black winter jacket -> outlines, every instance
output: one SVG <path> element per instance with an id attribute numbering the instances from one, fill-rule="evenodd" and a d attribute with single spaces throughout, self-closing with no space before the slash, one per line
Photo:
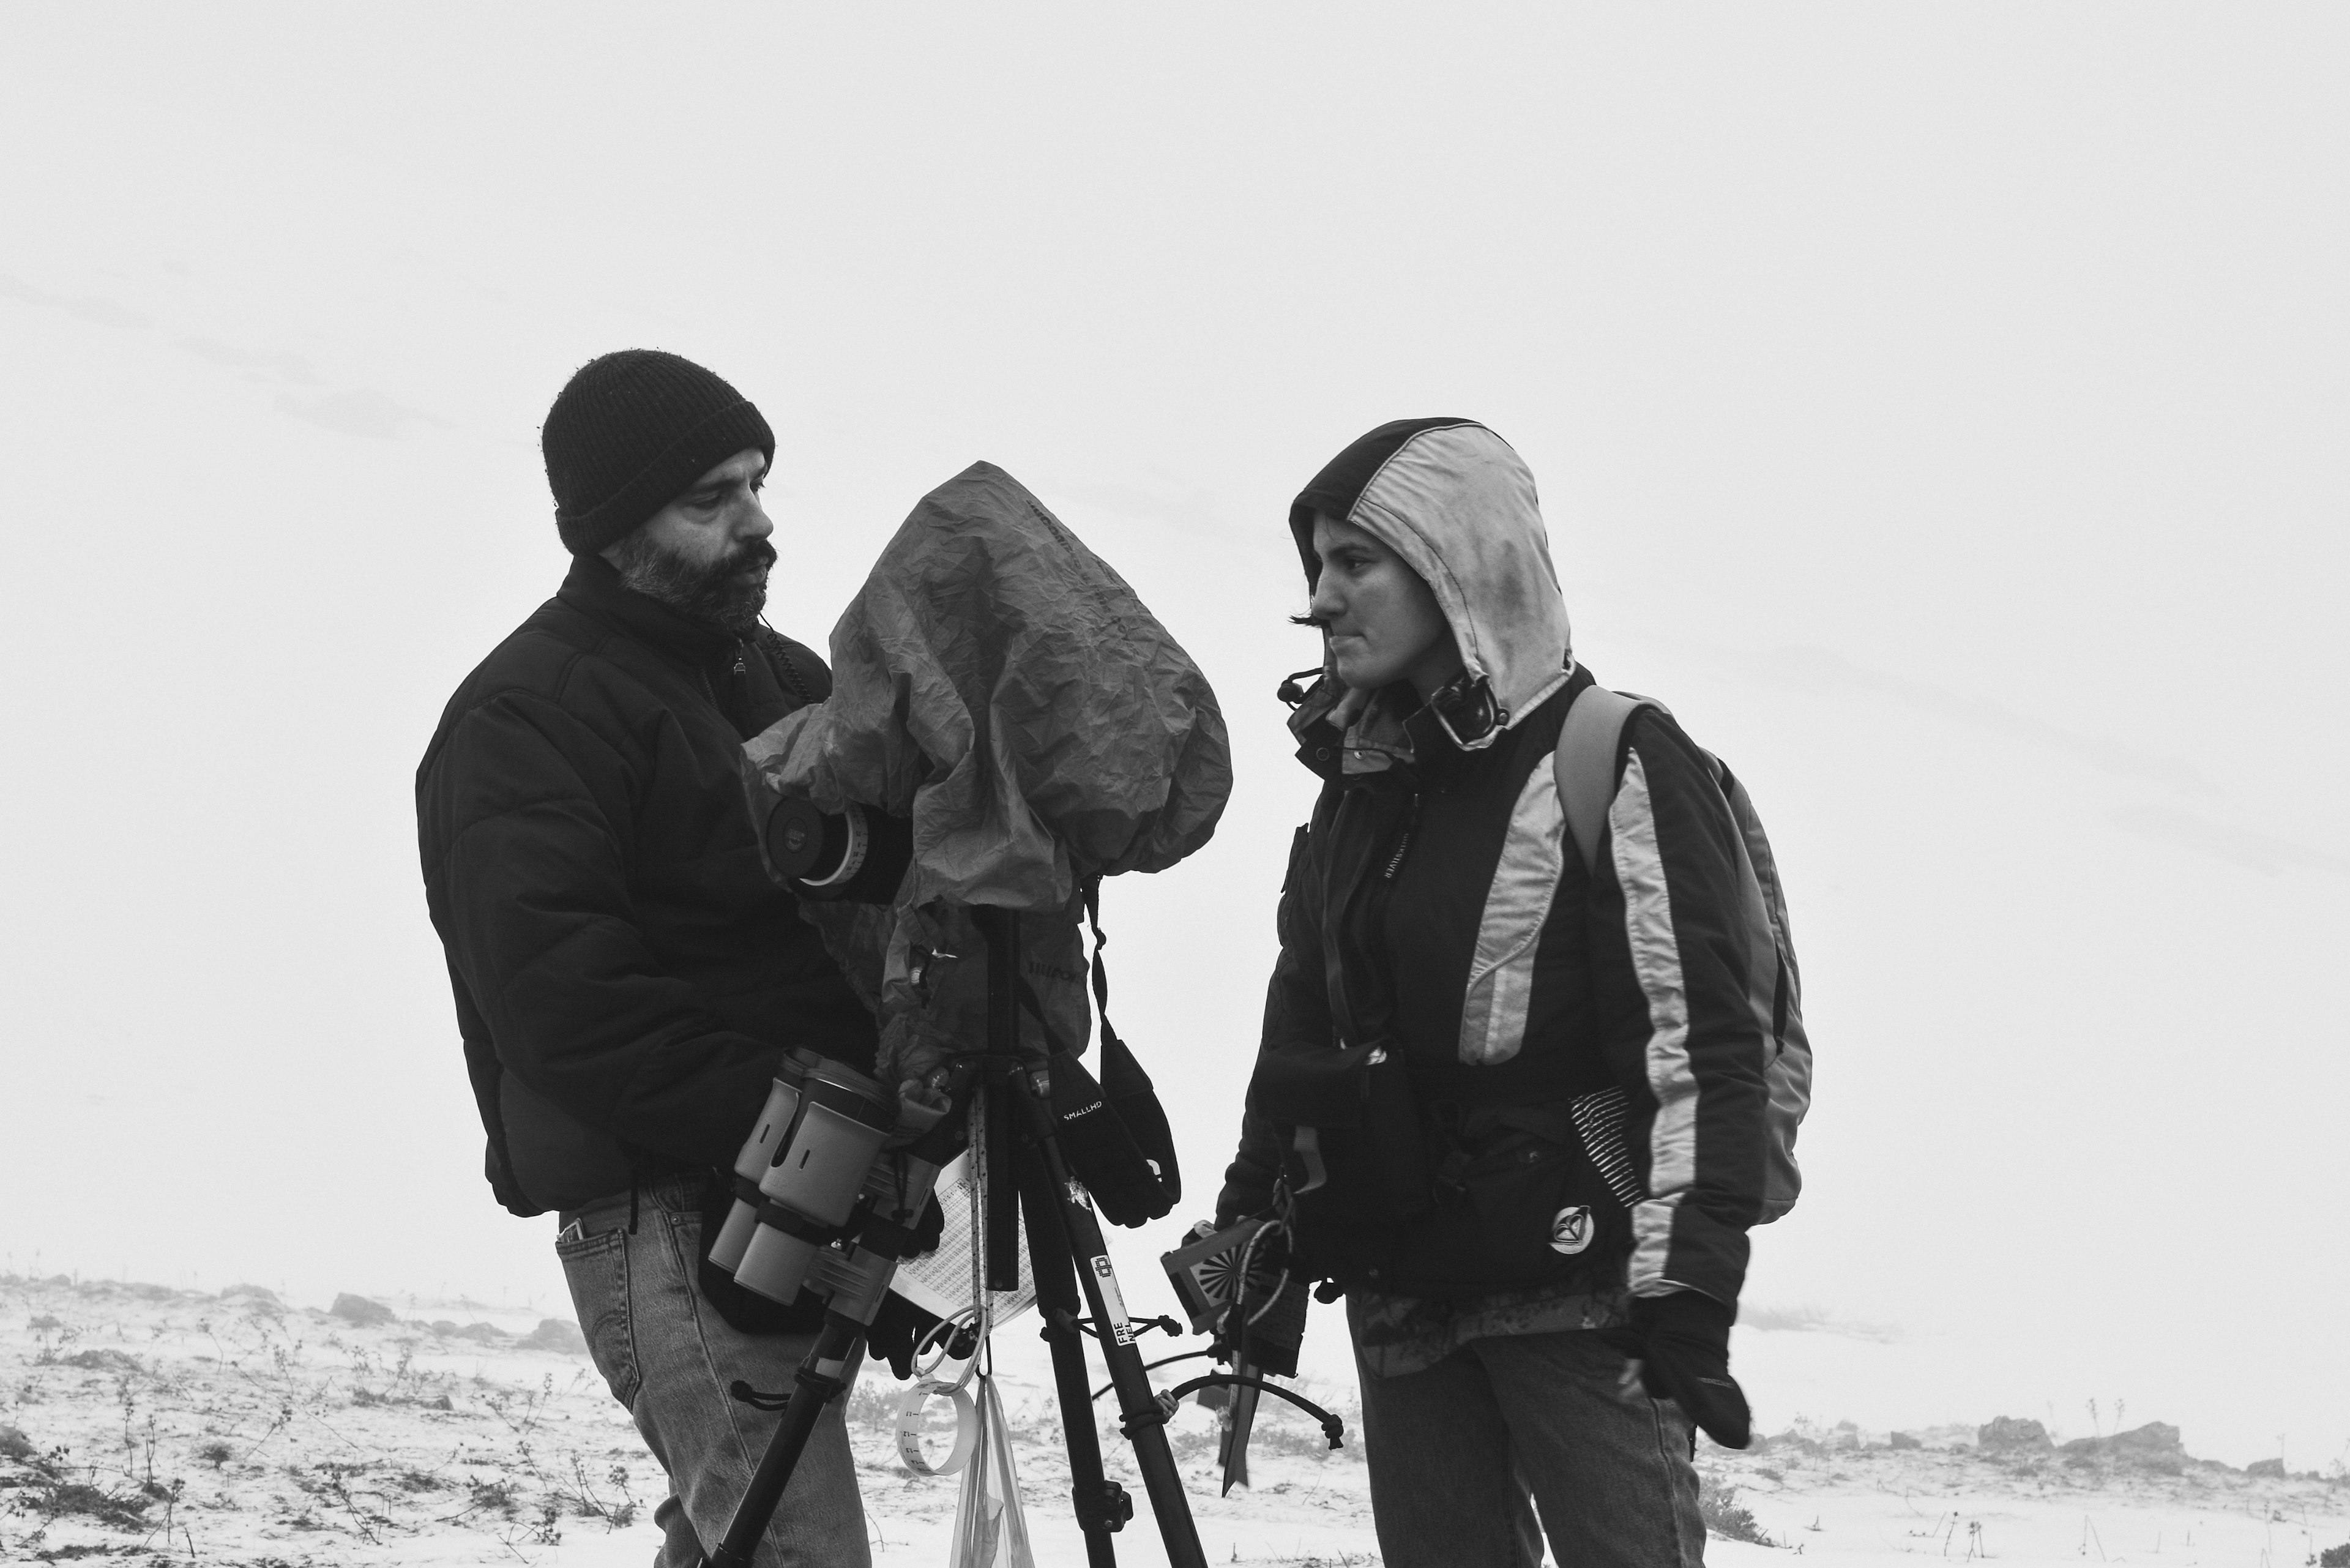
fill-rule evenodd
<path id="1" fill-rule="evenodd" d="M 815 653 L 766 629 L 744 642 L 705 629 L 623 587 L 606 561 L 577 558 L 559 591 L 484 660 L 452 698 L 416 775 L 420 846 L 430 915 L 444 946 L 467 1062 L 488 1140 L 486 1174 L 500 1201 L 520 1216 L 576 1206 L 628 1188 L 635 1176 L 730 1164 L 756 1116 L 784 1047 L 801 1046 L 869 1070 L 876 1027 L 787 892 L 765 873 L 740 783 L 740 742 L 829 690 L 829 674 Z"/>
<path id="2" fill-rule="evenodd" d="M 1281 954 L 1270 986 L 1261 1052 L 1335 1057 L 1339 1046 L 1383 1043 L 1404 1057 L 1431 1154 L 1458 1113 L 1536 1107 L 1590 1096 L 1604 1114 L 1574 1116 L 1581 1144 L 1621 1203 L 1621 1216 L 1575 1264 L 1588 1282 L 1648 1294 L 1687 1287 L 1735 1302 L 1762 1191 L 1765 1044 L 1749 1001 L 1734 826 L 1705 758 L 1669 717 L 1646 709 L 1627 725 L 1619 771 L 1627 774 L 1596 876 L 1588 875 L 1565 834 L 1550 771 L 1565 713 L 1592 678 L 1581 671 L 1484 751 L 1457 750 L 1425 710 L 1408 725 L 1416 760 L 1383 772 L 1344 774 L 1340 735 L 1326 724 L 1302 730 L 1300 760 L 1329 781 L 1295 849 L 1280 907 Z M 1263 1066 L 1217 1212 L 1224 1220 L 1265 1210 L 1284 1165 L 1283 1139 L 1258 1105 Z M 1564 1268 L 1536 1235 L 1526 1255 Z"/>

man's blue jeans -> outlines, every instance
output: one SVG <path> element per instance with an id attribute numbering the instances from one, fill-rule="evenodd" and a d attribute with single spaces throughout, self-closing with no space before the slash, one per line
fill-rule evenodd
<path id="1" fill-rule="evenodd" d="M 1701 1563 L 1705 1532 L 1697 1509 L 1698 1482 L 1690 1460 L 1690 1425 L 1675 1405 L 1617 1392 L 1626 1358 L 1590 1329 L 1474 1339 L 1425 1371 L 1379 1378 L 1358 1361 L 1365 1443 L 1377 1533 L 1387 1568 L 1539 1568 L 1545 1532 L 1560 1568 L 1693 1568 Z"/>
<path id="2" fill-rule="evenodd" d="M 633 1204 L 627 1194 L 559 1216 L 566 1236 L 556 1246 L 593 1361 L 670 1477 L 672 1494 L 654 1512 L 666 1538 L 655 1568 L 692 1568 L 723 1537 L 779 1417 L 735 1401 L 727 1391 L 736 1378 L 768 1393 L 787 1390 L 814 1335 L 746 1335 L 733 1328 L 702 1299 L 696 1286 L 702 1226 L 700 1179 L 672 1178 L 642 1188 Z M 846 1432 L 844 1397 L 825 1413 L 811 1437 L 754 1560 L 763 1568 L 868 1568 L 870 1555 L 855 1469 Z"/>

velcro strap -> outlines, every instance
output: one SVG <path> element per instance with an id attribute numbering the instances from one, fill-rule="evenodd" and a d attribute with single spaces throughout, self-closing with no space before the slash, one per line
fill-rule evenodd
<path id="1" fill-rule="evenodd" d="M 917 1231 L 913 1227 L 900 1224 L 872 1215 L 866 1219 L 858 1232 L 858 1248 L 895 1260 L 905 1257 L 916 1250 Z"/>
<path id="2" fill-rule="evenodd" d="M 847 1228 L 823 1225 L 782 1204 L 768 1200 L 761 1205 L 758 1222 L 816 1245 L 827 1245 L 847 1233 Z"/>

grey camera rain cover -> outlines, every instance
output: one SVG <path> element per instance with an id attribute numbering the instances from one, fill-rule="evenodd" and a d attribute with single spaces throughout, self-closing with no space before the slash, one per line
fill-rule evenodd
<path id="1" fill-rule="evenodd" d="M 923 497 L 889 544 L 830 636 L 834 686 L 827 701 L 793 712 L 744 746 L 744 773 L 754 820 L 763 823 L 781 795 L 804 796 L 828 813 L 857 804 L 912 821 L 913 861 L 893 907 L 806 904 L 806 912 L 883 1026 L 878 1075 L 889 1085 L 922 1078 L 946 1051 L 977 1047 L 984 1033 L 984 947 L 968 910 L 985 904 L 1019 911 L 1024 966 L 1057 1034 L 1081 1051 L 1090 1033 L 1080 919 L 1082 885 L 1096 875 L 1162 870 L 1209 839 L 1231 790 L 1230 746 L 1219 707 L 1203 673 L 1122 579 L 1003 469 L 981 462 Z M 1025 1045 L 1042 1050 L 1041 1032 L 1025 1020 Z"/>

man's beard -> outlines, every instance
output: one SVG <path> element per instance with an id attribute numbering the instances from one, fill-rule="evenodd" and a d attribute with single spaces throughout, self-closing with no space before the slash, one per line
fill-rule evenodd
<path id="1" fill-rule="evenodd" d="M 623 538 L 615 552 L 615 564 L 624 587 L 663 604 L 701 625 L 745 638 L 758 623 L 766 596 L 766 571 L 777 558 L 773 546 L 765 539 L 752 540 L 712 564 L 697 563 L 672 553 L 639 532 Z"/>

